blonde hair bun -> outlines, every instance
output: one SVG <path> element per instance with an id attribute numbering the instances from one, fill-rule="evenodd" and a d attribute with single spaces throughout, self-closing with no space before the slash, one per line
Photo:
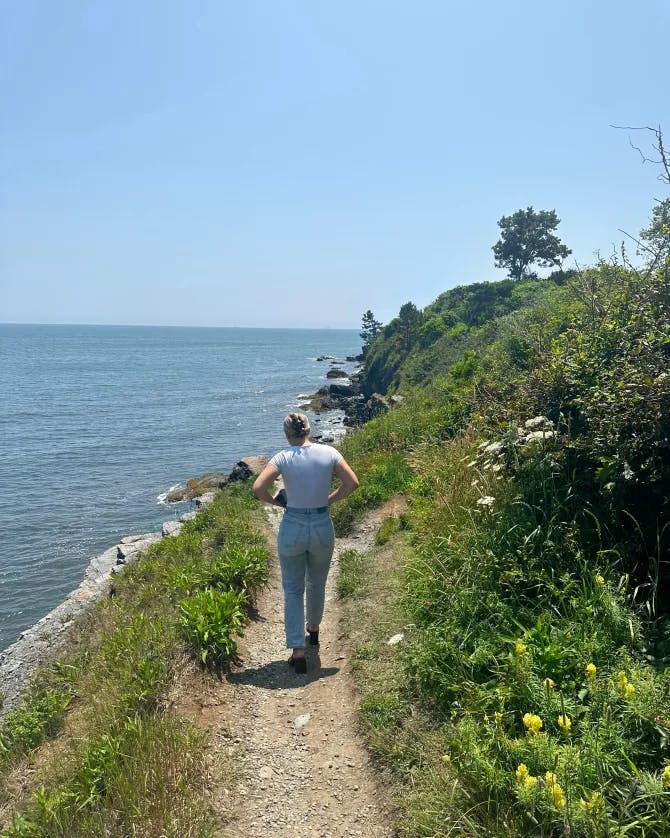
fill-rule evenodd
<path id="1" fill-rule="evenodd" d="M 284 433 L 289 438 L 301 439 L 308 436 L 311 429 L 308 417 L 301 413 L 290 413 L 285 418 L 283 424 Z"/>

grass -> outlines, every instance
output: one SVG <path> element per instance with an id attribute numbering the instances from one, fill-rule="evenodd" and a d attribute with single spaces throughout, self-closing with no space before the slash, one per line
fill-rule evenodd
<path id="1" fill-rule="evenodd" d="M 356 523 L 370 510 L 378 507 L 391 498 L 405 491 L 414 474 L 402 454 L 394 453 L 389 455 L 375 456 L 368 456 L 357 463 L 356 469 L 361 485 L 358 490 L 333 508 L 332 514 L 336 535 L 341 537 L 350 533 Z"/>
<path id="2" fill-rule="evenodd" d="M 393 515 L 389 516 L 384 519 L 375 535 L 375 543 L 379 546 L 387 543 L 396 532 L 406 529 L 408 525 L 406 515 L 402 514 L 398 516 Z"/>
<path id="3" fill-rule="evenodd" d="M 7 783 L 0 795 L 0 834 L 5 838 L 20 836 L 132 835 L 143 836 L 205 836 L 213 834 L 213 816 L 204 794 L 209 769 L 209 747 L 204 735 L 172 709 L 185 670 L 193 673 L 193 660 L 221 668 L 235 655 L 235 638 L 247 620 L 246 608 L 267 581 L 267 547 L 254 522 L 259 509 L 247 486 L 234 484 L 221 493 L 214 503 L 185 525 L 178 536 L 160 541 L 115 577 L 114 594 L 83 619 L 69 655 L 40 673 L 24 704 L 7 716 L 0 732 L 0 773 Z"/>
<path id="4" fill-rule="evenodd" d="M 65 781 L 37 788 L 28 810 L 14 815 L 2 834 L 8 838 L 16 836 L 52 836 L 99 835 L 122 836 L 133 834 L 148 836 L 204 836 L 213 834 L 213 818 L 201 798 L 198 787 L 205 772 L 204 735 L 182 720 L 169 716 L 162 718 L 137 715 L 128 717 L 88 743 L 78 766 Z"/>
<path id="5" fill-rule="evenodd" d="M 36 748 L 43 740 L 54 736 L 62 729 L 64 717 L 72 699 L 72 690 L 64 684 L 59 687 L 48 687 L 34 688 L 21 706 L 5 716 L 0 734 L 0 769 L 17 757 L 28 753 Z"/>
<path id="6" fill-rule="evenodd" d="M 445 737 L 440 727 L 436 728 L 429 712 L 415 701 L 408 687 L 406 665 L 414 640 L 409 614 L 403 600 L 403 564 L 412 552 L 403 534 L 394 534 L 384 545 L 373 548 L 365 557 L 369 574 L 375 581 L 362 596 L 344 601 L 346 630 L 353 645 L 352 670 L 360 700 L 359 709 L 363 733 L 376 765 L 379 781 L 395 810 L 397 834 L 403 838 L 414 836 L 443 838 L 456 834 L 474 836 L 497 834 L 483 830 L 470 815 L 470 804 L 450 761 L 445 758 Z M 398 645 L 388 646 L 389 637 L 403 632 L 406 638 Z"/>
<path id="7" fill-rule="evenodd" d="M 349 548 L 341 553 L 339 559 L 339 571 L 337 581 L 337 594 L 339 599 L 358 598 L 366 594 L 369 588 L 370 582 L 371 561 L 368 555 Z"/>

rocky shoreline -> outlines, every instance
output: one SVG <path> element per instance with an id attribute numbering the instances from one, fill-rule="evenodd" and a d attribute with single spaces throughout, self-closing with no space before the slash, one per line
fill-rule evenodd
<path id="1" fill-rule="evenodd" d="M 316 361 L 331 361 L 331 367 L 325 375 L 329 382 L 315 393 L 306 397 L 301 404 L 302 408 L 318 414 L 326 411 L 341 410 L 344 414 L 343 424 L 347 427 L 356 427 L 387 411 L 402 401 L 402 396 L 391 396 L 390 398 L 378 393 L 364 394 L 362 387 L 362 356 L 347 357 L 347 362 L 355 362 L 358 368 L 351 374 L 337 367 L 339 362 L 330 356 L 320 356 Z M 315 437 L 316 441 L 331 442 L 332 440 Z"/>

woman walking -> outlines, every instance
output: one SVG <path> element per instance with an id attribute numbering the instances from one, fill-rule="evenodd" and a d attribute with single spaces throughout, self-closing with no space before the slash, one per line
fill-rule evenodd
<path id="1" fill-rule="evenodd" d="M 306 626 L 311 645 L 318 645 L 320 624 L 324 610 L 325 588 L 334 546 L 334 532 L 328 506 L 350 495 L 359 485 L 356 475 L 338 451 L 329 445 L 312 443 L 309 439 L 310 425 L 307 417 L 300 413 L 291 413 L 284 419 L 283 428 L 290 447 L 276 454 L 257 478 L 253 486 L 254 495 L 262 502 L 287 507 L 278 533 L 278 548 L 284 596 L 284 613 L 286 645 L 293 650 L 289 662 L 298 673 L 306 673 L 305 646 L 305 591 L 306 595 Z M 285 500 L 280 493 L 273 497 L 268 491 L 280 474 L 285 485 Z M 330 491 L 333 473 L 340 479 L 340 485 L 335 491 Z"/>

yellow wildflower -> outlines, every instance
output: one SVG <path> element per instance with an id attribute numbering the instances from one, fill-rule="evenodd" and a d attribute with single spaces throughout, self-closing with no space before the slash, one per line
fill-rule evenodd
<path id="1" fill-rule="evenodd" d="M 627 676 L 626 676 L 625 672 L 621 671 L 616 675 L 616 682 L 619 687 L 623 690 L 625 689 L 628 682 Z"/>
<path id="2" fill-rule="evenodd" d="M 498 727 L 502 726 L 503 716 L 502 712 L 496 711 L 494 714 L 495 722 Z"/>
<path id="3" fill-rule="evenodd" d="M 520 656 L 524 654 L 527 650 L 527 646 L 522 642 L 521 641 L 517 641 L 515 645 L 515 651 L 516 655 Z"/>
<path id="4" fill-rule="evenodd" d="M 589 663 L 585 668 L 587 679 L 591 680 L 595 680 L 597 668 L 594 663 Z"/>
<path id="5" fill-rule="evenodd" d="M 666 789 L 670 789 L 670 764 L 665 766 L 665 767 L 662 773 L 661 779 L 663 787 Z"/>
<path id="6" fill-rule="evenodd" d="M 564 793 L 561 787 L 556 784 L 551 790 L 551 794 L 552 800 L 554 804 L 557 808 L 562 809 L 566 807 L 566 801 Z"/>
<path id="7" fill-rule="evenodd" d="M 553 802 L 560 809 L 564 808 L 566 804 L 565 796 L 563 791 L 559 784 L 556 776 L 553 772 L 547 771 L 545 777 L 546 786 L 549 792 Z"/>
<path id="8" fill-rule="evenodd" d="M 543 683 L 546 690 L 548 691 L 554 688 L 555 686 L 555 682 L 550 678 L 545 678 Z"/>
<path id="9" fill-rule="evenodd" d="M 569 732 L 572 726 L 571 719 L 565 714 L 560 714 L 557 721 L 560 728 L 565 732 Z"/>
<path id="10" fill-rule="evenodd" d="M 536 786 L 538 782 L 537 777 L 530 775 L 527 766 L 523 763 L 521 763 L 516 770 L 515 775 L 518 782 L 522 784 L 526 788 L 532 788 Z"/>
<path id="11" fill-rule="evenodd" d="M 624 692 L 625 698 L 630 699 L 632 698 L 635 692 L 635 688 L 633 684 L 629 683 L 625 684 Z"/>
<path id="12" fill-rule="evenodd" d="M 538 734 L 540 730 L 543 726 L 543 722 L 541 718 L 537 715 L 529 713 L 525 713 L 523 717 L 523 723 L 526 728 L 534 734 Z"/>
<path id="13" fill-rule="evenodd" d="M 589 800 L 581 799 L 579 801 L 579 805 L 582 809 L 592 813 L 595 810 L 602 809 L 604 802 L 603 796 L 599 792 L 594 792 Z"/>
<path id="14" fill-rule="evenodd" d="M 603 576 L 599 574 L 595 576 L 595 582 L 598 588 L 603 588 L 605 584 L 605 580 Z"/>
<path id="15" fill-rule="evenodd" d="M 442 757 L 442 761 L 446 763 L 450 763 L 451 762 L 451 758 L 449 754 L 444 754 Z"/>

